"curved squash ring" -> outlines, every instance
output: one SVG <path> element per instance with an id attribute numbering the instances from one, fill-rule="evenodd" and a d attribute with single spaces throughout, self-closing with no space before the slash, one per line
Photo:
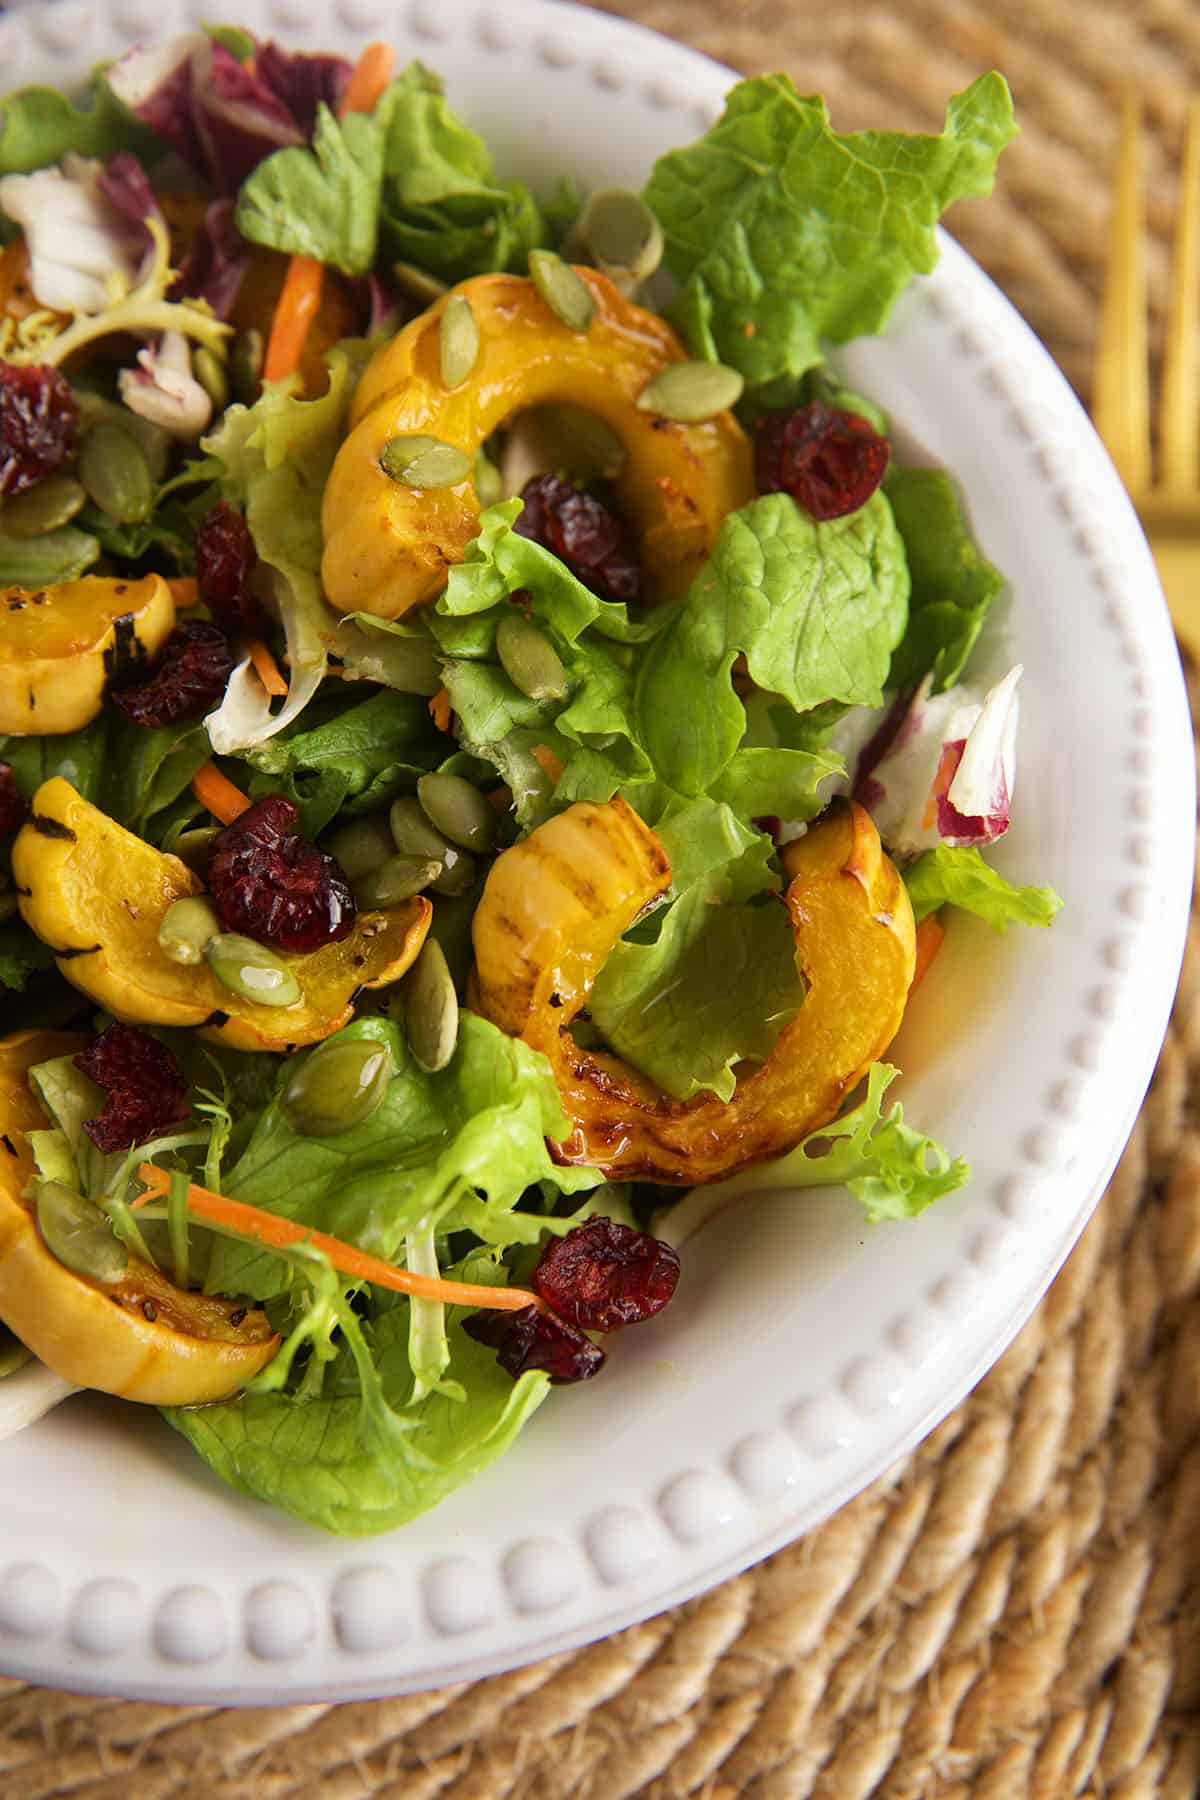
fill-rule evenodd
<path id="1" fill-rule="evenodd" d="M 479 1009 L 495 1024 L 547 1055 L 574 1131 L 553 1153 L 563 1162 L 596 1165 L 612 1180 L 642 1179 L 689 1186 L 717 1180 L 746 1165 L 782 1154 L 836 1114 L 844 1098 L 891 1041 L 901 1021 L 915 965 L 915 929 L 906 890 L 866 811 L 855 805 L 828 818 L 783 852 L 789 884 L 784 895 L 807 988 L 803 1009 L 781 1034 L 767 1062 L 744 1071 L 728 1104 L 707 1093 L 684 1103 L 667 1096 L 612 1055 L 581 1050 L 569 1032 L 603 961 L 633 920 L 670 882 L 660 841 L 621 800 L 607 804 L 575 803 L 497 859 L 489 876 L 473 925 Z"/>
<path id="2" fill-rule="evenodd" d="M 30 1066 L 81 1049 L 87 1039 L 74 1034 L 32 1030 L 0 1042 L 0 1318 L 48 1368 L 73 1384 L 160 1406 L 200 1404 L 229 1397 L 274 1356 L 280 1342 L 262 1310 L 177 1288 L 158 1270 L 134 1257 L 121 1281 L 110 1285 L 94 1282 L 62 1266 L 47 1249 L 23 1193 L 37 1172 L 25 1133 L 51 1124 L 26 1078 Z"/>
<path id="3" fill-rule="evenodd" d="M 65 734 L 85 727 L 100 711 L 110 676 L 128 676 L 156 655 L 175 623 L 175 602 L 165 578 L 152 574 L 136 580 L 89 576 L 33 590 L 15 586 L 0 590 L 0 734 Z"/>
<path id="4" fill-rule="evenodd" d="M 326 545 L 321 572 L 325 590 L 334 607 L 395 618 L 438 595 L 478 529 L 479 507 L 472 481 L 437 490 L 408 489 L 383 473 L 378 457 L 389 438 L 427 433 L 474 453 L 498 427 L 520 410 L 568 402 L 598 416 L 619 437 L 627 456 L 614 486 L 618 502 L 638 531 L 648 588 L 656 600 L 681 593 L 711 552 L 721 521 L 754 496 L 751 445 L 729 412 L 700 423 L 682 424 L 636 408 L 637 397 L 654 377 L 685 355 L 674 333 L 659 317 L 627 301 L 603 274 L 579 268 L 597 306 L 588 332 L 573 332 L 552 313 L 528 278 L 505 275 L 477 276 L 452 291 L 469 299 L 482 337 L 477 365 L 464 383 L 448 392 L 440 376 L 439 327 L 447 295 L 410 323 L 370 363 L 359 385 L 352 413 L 353 430 L 338 452 L 325 492 L 322 517 Z"/>

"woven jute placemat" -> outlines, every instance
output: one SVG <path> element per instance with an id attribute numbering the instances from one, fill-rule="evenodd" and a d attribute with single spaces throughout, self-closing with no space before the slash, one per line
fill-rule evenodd
<path id="1" fill-rule="evenodd" d="M 699 1600 L 592 1647 L 487 1681 L 394 1701 L 239 1712 L 101 1701 L 0 1681 L 0 1797 L 11 1800 L 469 1800 L 868 1800 L 1195 1800 L 1200 1783 L 1200 939 L 1195 933 L 1157 1075 L 1103 1205 L 1042 1306 L 997 1368 L 915 1454 L 806 1539 Z M 1086 398 L 1114 132 L 1113 101 L 1133 83 L 1148 97 L 1156 322 L 1163 292 L 1185 92 L 1200 81 L 1200 7 L 1183 0 L 910 0 L 833 7 L 799 0 L 629 0 L 613 7 L 748 72 L 786 66 L 803 90 L 827 93 L 839 124 L 935 127 L 947 95 L 985 66 L 1003 68 L 1013 84 L 1025 133 L 1006 154 L 997 199 L 958 209 L 953 229 L 1018 304 Z"/>

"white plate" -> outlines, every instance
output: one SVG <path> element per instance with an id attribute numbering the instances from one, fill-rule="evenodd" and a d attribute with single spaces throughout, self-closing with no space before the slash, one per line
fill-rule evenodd
<path id="1" fill-rule="evenodd" d="M 1014 826 L 996 858 L 1011 878 L 1054 883 L 1067 903 L 1053 930 L 994 935 L 958 919 L 898 1047 L 908 1114 L 974 1163 L 970 1187 L 913 1223 L 866 1228 L 854 1203 L 838 1193 L 758 1199 L 726 1215 L 686 1248 L 680 1296 L 664 1316 L 621 1341 L 597 1384 L 552 1397 L 505 1460 L 429 1516 L 393 1536 L 357 1543 L 327 1538 L 226 1490 L 154 1414 L 76 1399 L 0 1451 L 6 1526 L 0 1560 L 0 1665 L 10 1674 L 67 1686 L 180 1701 L 275 1702 L 377 1695 L 484 1675 L 615 1631 L 725 1578 L 811 1527 L 915 1444 L 980 1378 L 1026 1317 L 1080 1232 L 1130 1131 L 1161 1041 L 1180 961 L 1194 853 L 1192 746 L 1173 638 L 1146 547 L 1124 493 L 1069 387 L 1012 308 L 963 252 L 947 241 L 936 275 L 914 285 L 886 338 L 852 347 L 845 366 L 966 489 L 980 540 L 1013 581 L 1008 646 L 1024 663 L 1021 771 Z M 377 34 L 442 71 L 453 99 L 516 175 L 638 185 L 656 154 L 692 136 L 717 113 L 730 74 L 697 55 L 606 15 L 530 0 L 489 7 L 444 0 L 377 0 L 242 0 L 240 14 L 257 33 L 350 52 Z M 162 36 L 223 10 L 206 0 L 65 0 L 0 20 L 3 83 L 65 83 L 138 36 Z"/>

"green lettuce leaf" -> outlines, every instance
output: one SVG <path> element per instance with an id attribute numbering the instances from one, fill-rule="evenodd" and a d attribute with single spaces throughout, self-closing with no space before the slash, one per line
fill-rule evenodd
<path id="1" fill-rule="evenodd" d="M 656 165 L 644 194 L 665 229 L 665 265 L 682 286 L 675 314 L 695 354 L 737 367 L 751 386 L 798 375 L 821 362 L 821 340 L 839 342 L 881 330 L 912 275 L 933 269 L 937 253 L 934 227 L 940 214 L 957 199 L 991 192 L 997 155 L 1014 133 L 1011 98 L 1002 76 L 984 75 L 949 102 L 944 133 L 924 136 L 874 131 L 841 136 L 832 130 L 823 100 L 799 95 L 787 75 L 775 74 L 741 82 L 730 92 L 722 118 L 697 144 L 668 153 Z"/>
<path id="2" fill-rule="evenodd" d="M 1049 926 L 1064 903 L 1052 887 L 1014 886 L 985 861 L 978 848 L 939 845 L 922 853 L 902 872 L 917 922 L 946 903 L 979 916 L 1001 934 L 1012 924 Z"/>
<path id="3" fill-rule="evenodd" d="M 28 173 L 58 162 L 69 150 L 104 161 L 120 150 L 130 150 L 145 158 L 161 153 L 161 140 L 139 122 L 115 97 L 101 69 L 94 71 L 83 105 L 77 106 L 60 90 L 43 86 L 29 86 L 5 97 L 0 118 L 0 174 Z"/>
<path id="4" fill-rule="evenodd" d="M 159 845 L 166 813 L 188 788 L 193 774 L 212 754 L 202 726 L 139 728 L 111 709 L 107 709 L 80 732 L 40 737 L 0 737 L 0 759 L 10 763 L 20 790 L 29 800 L 43 782 L 56 775 L 65 778 L 80 794 L 129 829 Z"/>
<path id="5" fill-rule="evenodd" d="M 704 798 L 672 810 L 655 827 L 671 859 L 674 897 L 652 942 L 624 939 L 609 955 L 588 997 L 590 1019 L 612 1049 L 674 1098 L 685 1101 L 706 1088 L 728 1102 L 735 1088 L 734 1065 L 743 1060 L 766 1061 L 781 1031 L 803 1006 L 804 985 L 796 970 L 794 941 L 785 909 L 776 903 L 748 903 L 779 888 L 779 877 L 770 866 L 771 840 L 741 824 L 727 806 Z"/>
<path id="6" fill-rule="evenodd" d="M 885 487 L 904 544 L 912 585 L 908 627 L 893 659 L 888 686 L 902 689 L 916 687 L 928 672 L 933 672 L 935 693 L 950 687 L 959 677 L 990 608 L 1004 584 L 1004 575 L 981 554 L 971 535 L 952 479 L 943 469 L 892 470 Z"/>
<path id="7" fill-rule="evenodd" d="M 38 937 L 18 920 L 0 926 L 0 987 L 23 993 L 32 976 L 54 966 L 53 953 Z"/>
<path id="8" fill-rule="evenodd" d="M 281 252 L 311 256 L 351 277 L 366 274 L 375 262 L 384 156 L 385 123 L 380 114 L 351 113 L 339 120 L 323 102 L 319 106 L 311 148 L 295 145 L 277 150 L 258 165 L 241 186 L 235 216 L 236 228 L 251 241 Z"/>
<path id="9" fill-rule="evenodd" d="M 767 494 L 726 518 L 710 560 L 640 663 L 636 693 L 634 728 L 660 779 L 684 795 L 709 792 L 739 747 L 746 727 L 746 711 L 729 678 L 737 654 L 743 651 L 753 682 L 802 713 L 829 701 L 879 706 L 892 654 L 907 621 L 908 575 L 903 546 L 886 498 L 879 491 L 856 513 L 825 523 L 815 521 L 784 494 Z"/>
<path id="10" fill-rule="evenodd" d="M 98 803 L 105 770 L 107 743 L 107 718 L 102 714 L 88 726 L 78 732 L 48 736 L 0 736 L 0 759 L 11 765 L 18 788 L 30 800 L 43 782 L 55 776 L 62 776 L 87 800 Z"/>
<path id="11" fill-rule="evenodd" d="M 76 579 L 87 571 L 101 555 L 101 546 L 95 535 L 67 524 L 36 538 L 15 538 L 0 532 L 0 586 L 18 586 L 34 589 Z"/>

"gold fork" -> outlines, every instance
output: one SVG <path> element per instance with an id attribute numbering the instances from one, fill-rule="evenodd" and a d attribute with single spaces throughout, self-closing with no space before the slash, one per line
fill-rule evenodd
<path id="1" fill-rule="evenodd" d="M 1157 470 L 1152 457 L 1147 325 L 1145 230 L 1142 190 L 1141 103 L 1134 97 L 1123 105 L 1093 397 L 1094 422 L 1137 508 L 1153 552 L 1179 641 L 1200 661 L 1200 209 L 1200 95 L 1189 104 L 1173 252 L 1167 329 L 1160 391 Z"/>

